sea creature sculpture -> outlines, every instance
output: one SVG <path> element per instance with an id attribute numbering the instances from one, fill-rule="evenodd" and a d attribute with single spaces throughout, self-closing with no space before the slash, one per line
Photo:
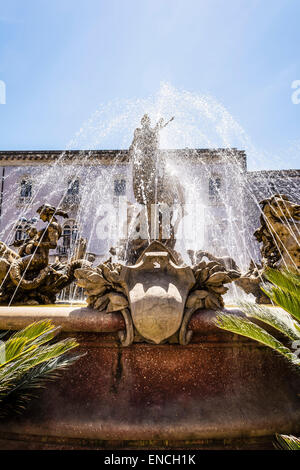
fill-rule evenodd
<path id="1" fill-rule="evenodd" d="M 19 245 L 19 253 L 15 252 L 2 242 L 0 242 L 0 304 L 20 303 L 25 304 L 54 303 L 56 299 L 56 295 L 64 288 L 74 281 L 74 272 L 78 267 L 87 266 L 91 264 L 83 260 L 74 260 L 69 263 L 62 263 L 58 262 L 51 265 L 49 263 L 49 250 L 56 249 L 58 241 L 62 233 L 62 229 L 57 217 L 69 217 L 65 212 L 48 204 L 44 204 L 36 210 L 41 220 L 46 223 L 46 227 L 39 231 L 34 227 L 29 227 L 27 231 L 27 238 Z"/>
<path id="2" fill-rule="evenodd" d="M 235 283 L 248 294 L 250 293 L 255 296 L 257 303 L 270 303 L 270 299 L 264 294 L 260 287 L 265 281 L 264 272 L 268 267 L 277 268 L 286 268 L 299 272 L 300 268 L 300 205 L 291 202 L 288 196 L 281 194 L 276 194 L 271 197 L 263 200 L 259 203 L 262 209 L 262 213 L 260 218 L 261 226 L 254 233 L 255 238 L 261 245 L 261 264 L 251 262 L 247 273 L 243 275 Z"/>

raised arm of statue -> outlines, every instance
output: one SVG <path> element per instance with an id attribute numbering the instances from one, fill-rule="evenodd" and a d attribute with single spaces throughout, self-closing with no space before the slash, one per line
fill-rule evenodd
<path id="1" fill-rule="evenodd" d="M 165 128 L 169 123 L 173 121 L 175 117 L 173 116 L 170 120 L 165 123 L 163 118 L 161 118 L 158 122 L 155 127 L 155 128 L 158 132 L 159 130 Z"/>

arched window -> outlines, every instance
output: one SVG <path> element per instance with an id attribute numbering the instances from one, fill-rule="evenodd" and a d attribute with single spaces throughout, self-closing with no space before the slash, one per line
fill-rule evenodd
<path id="1" fill-rule="evenodd" d="M 76 221 L 69 221 L 64 224 L 63 228 L 62 237 L 63 246 L 65 250 L 71 249 L 76 243 L 79 237 L 79 232 L 78 225 L 74 222 Z"/>
<path id="2" fill-rule="evenodd" d="M 28 219 L 24 217 L 20 217 L 19 221 L 18 219 L 18 223 L 15 227 L 15 241 L 21 241 L 26 239 L 27 237 L 28 239 L 28 235 L 26 231 L 29 227 L 34 225 L 34 223 L 33 219 L 27 220 Z"/>
<path id="3" fill-rule="evenodd" d="M 32 196 L 32 182 L 28 179 L 25 178 L 21 180 L 20 187 L 20 197 L 22 200 L 26 199 L 30 199 Z"/>
<path id="4" fill-rule="evenodd" d="M 28 219 L 27 218 L 22 216 L 19 219 L 16 226 L 14 226 L 14 237 L 15 241 L 19 242 L 30 238 L 28 233 L 29 229 L 34 229 L 38 220 L 37 217 L 35 217 Z"/>
<path id="5" fill-rule="evenodd" d="M 25 235 L 24 228 L 24 227 L 20 225 L 19 224 L 16 228 L 15 235 L 15 241 L 20 241 L 24 239 L 26 234 Z"/>
<path id="6" fill-rule="evenodd" d="M 67 194 L 70 195 L 78 195 L 79 193 L 79 179 L 72 179 L 68 181 L 68 185 Z"/>
<path id="7" fill-rule="evenodd" d="M 220 195 L 221 183 L 221 178 L 219 177 L 213 177 L 209 179 L 209 199 L 212 200 L 218 199 Z"/>
<path id="8" fill-rule="evenodd" d="M 125 196 L 126 194 L 126 180 L 124 179 L 116 179 L 114 182 L 114 195 L 117 196 Z"/>
<path id="9" fill-rule="evenodd" d="M 78 231 L 78 226 L 75 224 L 74 223 L 72 230 L 72 244 L 75 244 L 77 242 L 78 238 L 79 230 Z"/>
<path id="10" fill-rule="evenodd" d="M 69 225 L 65 225 L 63 229 L 63 246 L 66 248 L 70 248 L 71 242 L 71 227 Z"/>

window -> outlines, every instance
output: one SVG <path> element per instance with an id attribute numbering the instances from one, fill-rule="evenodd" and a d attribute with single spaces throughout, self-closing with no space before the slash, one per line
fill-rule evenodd
<path id="1" fill-rule="evenodd" d="M 76 223 L 71 221 L 68 221 L 63 227 L 63 231 L 62 235 L 63 241 L 63 246 L 65 250 L 67 250 L 73 247 L 76 243 L 78 239 L 79 235 L 79 231 L 78 227 Z"/>
<path id="2" fill-rule="evenodd" d="M 31 181 L 27 179 L 23 179 L 21 182 L 20 193 L 20 198 L 23 199 L 30 199 L 32 196 L 32 185 Z"/>
<path id="3" fill-rule="evenodd" d="M 271 182 L 269 185 L 270 190 L 271 194 L 276 194 L 277 192 L 275 183 Z"/>
<path id="4" fill-rule="evenodd" d="M 15 234 L 14 235 L 15 241 L 21 241 L 25 240 L 29 238 L 28 231 L 30 229 L 35 228 L 35 226 L 38 220 L 37 217 L 35 217 L 28 219 L 25 217 L 20 217 L 17 224 L 14 229 L 15 230 Z"/>
<path id="5" fill-rule="evenodd" d="M 219 193 L 221 188 L 221 178 L 219 177 L 209 178 L 209 198 L 212 199 L 216 199 L 219 197 Z"/>
<path id="6" fill-rule="evenodd" d="M 70 180 L 68 181 L 68 185 L 67 194 L 70 195 L 78 195 L 79 193 L 79 180 L 77 179 L 75 180 Z"/>
<path id="7" fill-rule="evenodd" d="M 114 181 L 114 195 L 117 196 L 125 196 L 126 194 L 126 180 L 124 179 L 118 179 Z"/>
<path id="8" fill-rule="evenodd" d="M 71 227 L 69 225 L 65 225 L 63 229 L 63 246 L 66 248 L 70 248 L 71 242 Z"/>
<path id="9" fill-rule="evenodd" d="M 79 179 L 76 179 L 72 178 L 74 179 L 69 179 L 67 185 L 67 189 L 62 202 L 62 208 L 67 211 L 75 209 L 79 205 L 80 201 L 80 197 L 79 193 L 80 189 L 80 183 Z"/>
<path id="10" fill-rule="evenodd" d="M 77 225 L 74 224 L 72 230 L 72 244 L 75 244 L 77 241 L 79 232 L 78 229 Z"/>
<path id="11" fill-rule="evenodd" d="M 26 235 L 26 232 L 25 234 L 23 226 L 20 225 L 16 227 L 15 237 L 15 241 L 20 241 L 25 239 Z"/>

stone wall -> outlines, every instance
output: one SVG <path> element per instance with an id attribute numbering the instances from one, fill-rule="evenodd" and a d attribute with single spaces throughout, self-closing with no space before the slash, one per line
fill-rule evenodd
<path id="1" fill-rule="evenodd" d="M 33 321 L 47 317 L 62 328 L 63 336 L 75 336 L 80 344 L 80 351 L 85 354 L 80 360 L 63 373 L 61 378 L 40 391 L 38 399 L 34 400 L 23 414 L 0 423 L 0 449 L 95 449 L 148 448 L 269 449 L 273 449 L 274 433 L 299 433 L 300 414 L 298 394 L 299 390 L 299 374 L 287 366 L 285 360 L 271 350 L 240 336 L 232 335 L 217 328 L 215 324 L 215 312 L 202 310 L 194 315 L 190 324 L 193 334 L 191 343 L 186 346 L 171 344 L 154 345 L 139 343 L 123 349 L 118 342 L 117 331 L 124 328 L 122 317 L 118 313 L 105 314 L 83 308 L 1 307 L 0 312 L 0 329 L 18 330 Z M 242 315 L 237 309 L 231 309 L 231 314 Z"/>

